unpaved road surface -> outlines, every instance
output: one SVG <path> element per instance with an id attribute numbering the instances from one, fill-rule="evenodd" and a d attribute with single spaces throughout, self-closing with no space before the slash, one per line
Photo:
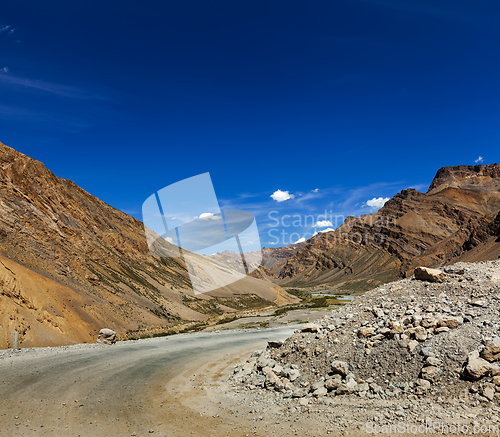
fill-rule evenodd
<path id="1" fill-rule="evenodd" d="M 283 340 L 293 333 L 294 326 L 274 329 L 188 334 L 152 339 L 124 342 L 109 346 L 93 344 L 66 347 L 23 350 L 17 353 L 5 351 L 0 355 L 0 436 L 85 436 L 100 437 L 145 435 L 176 436 L 192 435 L 207 436 L 257 434 L 251 421 L 235 417 L 228 398 L 224 397 L 225 387 L 217 380 L 231 369 L 234 363 L 246 356 L 253 350 L 265 347 L 268 340 Z"/>

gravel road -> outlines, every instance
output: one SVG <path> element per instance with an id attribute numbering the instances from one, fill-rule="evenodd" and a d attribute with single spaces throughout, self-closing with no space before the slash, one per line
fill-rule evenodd
<path id="1" fill-rule="evenodd" d="M 53 348 L 24 349 L 19 352 L 0 351 L 0 436 L 100 436 L 160 435 L 164 436 L 185 435 L 227 435 L 226 423 L 219 423 L 215 398 L 204 394 L 204 406 L 196 402 L 197 394 L 206 388 L 206 392 L 221 387 L 204 387 L 211 384 L 206 378 L 214 378 L 211 373 L 224 369 L 253 350 L 265 347 L 268 340 L 283 340 L 293 333 L 294 325 L 276 329 L 244 330 L 176 335 L 176 336 L 116 343 L 111 346 L 92 344 Z M 196 376 L 200 382 L 193 384 Z M 192 406 L 187 400 L 193 398 Z"/>

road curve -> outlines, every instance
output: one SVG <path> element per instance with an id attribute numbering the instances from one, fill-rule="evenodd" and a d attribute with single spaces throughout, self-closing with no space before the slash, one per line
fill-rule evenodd
<path id="1" fill-rule="evenodd" d="M 178 420 L 193 420 L 175 415 L 182 415 L 182 408 L 177 409 L 175 396 L 168 393 L 167 384 L 188 368 L 192 371 L 203 367 L 207 380 L 214 376 L 206 372 L 211 363 L 222 362 L 236 356 L 243 356 L 251 350 L 264 347 L 269 340 L 284 339 L 293 333 L 293 325 L 281 328 L 270 329 L 187 334 L 159 338 L 117 343 L 111 346 L 93 344 L 54 348 L 41 348 L 0 355 L 0 436 L 82 436 L 103 437 L 135 435 L 177 435 L 184 425 L 179 425 Z M 198 435 L 212 435 L 208 429 Z"/>

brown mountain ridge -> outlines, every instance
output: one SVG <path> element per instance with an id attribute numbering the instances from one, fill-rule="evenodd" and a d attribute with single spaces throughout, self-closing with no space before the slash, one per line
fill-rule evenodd
<path id="1" fill-rule="evenodd" d="M 41 163 L 0 143 L 0 348 L 7 348 L 14 329 L 20 332 L 22 346 L 43 346 L 95 341 L 97 331 L 105 326 L 114 329 L 123 337 L 134 335 L 135 331 L 155 333 L 187 321 L 198 323 L 225 313 L 232 313 L 242 309 L 292 302 L 296 299 L 271 282 L 248 277 L 229 286 L 205 294 L 194 296 L 186 267 L 181 259 L 152 256 L 149 252 L 142 223 L 91 195 L 70 180 L 58 178 Z"/>

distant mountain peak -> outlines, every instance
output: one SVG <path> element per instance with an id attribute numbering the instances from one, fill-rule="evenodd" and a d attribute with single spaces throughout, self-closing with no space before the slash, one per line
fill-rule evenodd
<path id="1" fill-rule="evenodd" d="M 498 191 L 500 188 L 500 165 L 495 163 L 486 165 L 463 165 L 443 167 L 438 170 L 427 192 L 428 193 L 435 193 L 447 188 L 451 188 L 468 189 L 484 191 Z"/>

